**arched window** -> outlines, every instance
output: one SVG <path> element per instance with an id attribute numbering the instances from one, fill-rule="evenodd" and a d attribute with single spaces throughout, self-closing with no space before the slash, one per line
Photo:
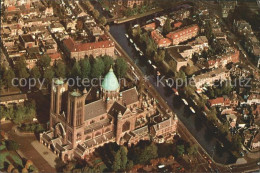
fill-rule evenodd
<path id="1" fill-rule="evenodd" d="M 127 121 L 123 124 L 122 131 L 123 132 L 128 131 L 130 128 L 130 123 L 131 122 Z"/>

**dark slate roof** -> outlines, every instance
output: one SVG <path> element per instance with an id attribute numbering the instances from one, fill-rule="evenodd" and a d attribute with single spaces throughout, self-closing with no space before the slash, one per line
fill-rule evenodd
<path id="1" fill-rule="evenodd" d="M 0 102 L 13 101 L 19 100 L 22 99 L 27 100 L 27 94 L 16 94 L 14 95 L 0 96 Z"/>
<path id="2" fill-rule="evenodd" d="M 110 109 L 108 113 L 110 115 L 116 118 L 117 118 L 118 113 L 121 112 L 122 116 L 124 114 L 127 108 L 126 107 L 122 105 L 117 102 L 114 102 L 114 103 Z"/>
<path id="3" fill-rule="evenodd" d="M 133 136 L 140 135 L 138 136 L 146 135 L 148 132 L 148 126 L 145 126 L 134 130 L 130 132 L 131 134 L 132 132 Z"/>
<path id="4" fill-rule="evenodd" d="M 125 91 L 122 91 L 122 95 L 123 103 L 127 105 L 134 103 L 138 101 L 138 94 L 136 89 L 135 87 L 130 89 L 129 89 Z"/>
<path id="5" fill-rule="evenodd" d="M 97 100 L 97 101 L 90 103 L 86 105 L 85 106 L 85 121 L 91 119 L 95 117 L 106 113 L 106 106 L 104 101 L 102 100 Z"/>

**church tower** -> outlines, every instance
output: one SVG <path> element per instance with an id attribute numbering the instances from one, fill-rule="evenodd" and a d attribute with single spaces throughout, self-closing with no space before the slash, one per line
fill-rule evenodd
<path id="1" fill-rule="evenodd" d="M 68 84 L 62 79 L 59 79 L 55 80 L 52 86 L 51 95 L 50 115 L 50 128 L 53 128 L 57 121 L 56 121 L 58 117 L 56 116 L 64 116 L 65 118 L 66 112 L 66 108 L 67 94 L 66 94 L 68 90 Z"/>
<path id="2" fill-rule="evenodd" d="M 83 135 L 82 128 L 79 127 L 82 127 L 84 124 L 84 112 L 85 100 L 87 96 L 87 92 L 85 88 L 83 92 L 76 90 L 73 91 L 68 94 L 68 99 L 67 108 L 68 106 L 67 112 L 67 116 L 66 121 L 68 128 L 66 129 L 67 137 L 67 142 L 72 144 L 72 146 L 74 149 L 77 145 L 77 143 L 81 142 L 84 134 Z"/>

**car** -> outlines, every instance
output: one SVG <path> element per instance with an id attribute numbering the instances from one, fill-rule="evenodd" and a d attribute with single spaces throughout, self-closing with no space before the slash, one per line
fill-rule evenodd
<path id="1" fill-rule="evenodd" d="M 181 100 L 183 101 L 185 105 L 188 105 L 188 102 L 184 99 Z"/>
<path id="2" fill-rule="evenodd" d="M 178 90 L 174 88 L 171 89 L 174 91 L 175 95 L 179 95 Z"/>
<path id="3" fill-rule="evenodd" d="M 192 112 L 195 113 L 196 113 L 195 110 L 191 107 L 189 107 Z"/>
<path id="4" fill-rule="evenodd" d="M 260 162 L 257 162 L 257 165 L 260 166 Z"/>

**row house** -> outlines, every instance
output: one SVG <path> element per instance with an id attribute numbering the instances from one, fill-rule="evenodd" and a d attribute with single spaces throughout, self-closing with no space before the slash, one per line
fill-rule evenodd
<path id="1" fill-rule="evenodd" d="M 171 40 L 173 45 L 177 45 L 190 39 L 197 36 L 198 34 L 199 28 L 200 27 L 196 24 L 193 25 L 187 26 L 183 28 L 177 30 L 169 33 L 165 36 Z"/>
<path id="2" fill-rule="evenodd" d="M 224 67 L 220 67 L 222 68 L 213 69 L 212 71 L 202 74 L 192 77 L 192 78 L 194 82 L 194 86 L 195 84 L 196 88 L 200 88 L 204 86 L 204 85 L 208 86 L 212 86 L 213 85 L 215 81 L 222 81 L 229 80 L 230 78 L 230 72 Z"/>
<path id="3" fill-rule="evenodd" d="M 234 49 L 232 48 L 229 52 L 223 55 L 219 56 L 214 59 L 212 59 L 208 60 L 206 66 L 211 69 L 212 68 L 217 68 L 221 66 L 224 67 L 228 64 L 231 63 L 238 63 L 239 61 L 240 52 L 236 49 L 234 47 Z"/>

